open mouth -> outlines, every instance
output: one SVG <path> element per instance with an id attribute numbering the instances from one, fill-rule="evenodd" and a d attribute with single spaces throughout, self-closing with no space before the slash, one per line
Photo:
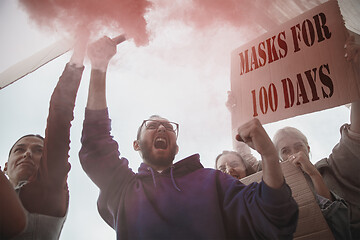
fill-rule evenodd
<path id="1" fill-rule="evenodd" d="M 167 140 L 164 138 L 159 137 L 155 139 L 154 146 L 157 149 L 166 149 L 168 144 L 167 145 Z"/>

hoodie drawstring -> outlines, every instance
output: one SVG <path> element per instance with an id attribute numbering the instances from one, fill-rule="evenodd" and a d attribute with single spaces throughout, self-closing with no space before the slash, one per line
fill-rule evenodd
<path id="1" fill-rule="evenodd" d="M 177 191 L 178 190 L 180 192 L 181 192 L 180 188 L 177 186 L 175 180 L 173 176 L 173 171 L 174 167 L 172 164 L 170 174 L 171 174 L 171 178 L 173 185 Z"/>
<path id="2" fill-rule="evenodd" d="M 156 184 L 154 172 L 152 168 L 150 167 L 146 168 L 151 171 L 152 175 L 153 183 L 156 189 Z"/>
<path id="3" fill-rule="evenodd" d="M 172 183 L 174 187 L 177 191 L 181 192 L 181 189 L 177 186 L 174 178 L 173 173 L 174 166 L 171 166 L 170 174 L 171 176 Z M 151 172 L 154 186 L 155 188 L 157 187 L 155 177 L 154 170 L 150 167 L 148 167 L 147 170 L 149 170 Z"/>

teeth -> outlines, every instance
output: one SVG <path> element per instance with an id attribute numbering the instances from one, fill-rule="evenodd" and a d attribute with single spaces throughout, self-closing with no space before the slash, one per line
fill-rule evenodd
<path id="1" fill-rule="evenodd" d="M 166 149 L 167 147 L 167 143 L 166 139 L 160 137 L 156 139 L 155 140 L 155 148 L 160 149 Z"/>

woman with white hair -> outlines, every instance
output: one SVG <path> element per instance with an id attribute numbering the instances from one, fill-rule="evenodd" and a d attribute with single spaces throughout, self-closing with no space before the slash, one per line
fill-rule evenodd
<path id="1" fill-rule="evenodd" d="M 351 124 L 345 124 L 340 128 L 341 136 L 340 142 L 333 148 L 332 152 L 328 157 L 321 160 L 314 165 L 311 162 L 309 157 L 310 149 L 306 136 L 296 128 L 286 127 L 277 131 L 273 140 L 275 146 L 282 160 L 288 160 L 301 168 L 312 181 L 314 190 L 317 195 L 317 200 L 328 223 L 336 238 L 344 239 L 344 234 L 347 230 L 343 228 L 350 219 L 350 229 L 352 239 L 360 239 L 360 155 L 360 101 L 352 103 L 351 110 Z M 348 209 L 346 212 L 346 205 Z"/>

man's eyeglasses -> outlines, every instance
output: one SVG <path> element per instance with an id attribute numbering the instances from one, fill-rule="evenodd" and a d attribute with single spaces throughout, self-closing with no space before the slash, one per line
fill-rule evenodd
<path id="1" fill-rule="evenodd" d="M 179 124 L 174 122 L 162 121 L 161 121 L 150 119 L 146 120 L 144 120 L 142 124 L 143 125 L 148 129 L 152 130 L 156 129 L 161 125 L 163 125 L 164 126 L 166 130 L 174 132 L 176 135 L 177 136 L 178 136 Z"/>

